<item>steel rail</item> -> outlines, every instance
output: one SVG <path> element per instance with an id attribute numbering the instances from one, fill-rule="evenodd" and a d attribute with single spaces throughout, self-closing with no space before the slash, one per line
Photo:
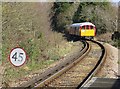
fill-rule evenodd
<path id="1" fill-rule="evenodd" d="M 37 88 L 43 87 L 44 86 L 48 84 L 46 83 L 50 83 L 48 82 L 53 81 L 51 80 L 56 78 L 68 70 L 72 67 L 74 66 L 82 59 L 87 55 L 91 48 L 91 45 L 90 47 L 89 43 L 86 42 L 87 45 L 85 47 L 80 53 L 81 55 L 76 58 L 73 58 L 76 60 L 71 60 L 71 63 L 70 64 L 59 71 L 55 73 L 55 74 L 48 78 L 44 81 L 40 83 L 36 86 L 35 87 L 34 89 Z"/>
<path id="2" fill-rule="evenodd" d="M 103 63 L 105 60 L 107 53 L 105 48 L 100 42 L 92 40 L 87 39 L 85 40 L 90 41 L 97 44 L 101 47 L 102 53 L 99 60 L 98 61 L 95 66 L 83 80 L 78 86 L 77 89 L 81 89 L 85 87 L 84 86 L 92 77 L 93 76 L 95 75 L 100 68 Z"/>
<path id="3" fill-rule="evenodd" d="M 75 60 L 79 58 L 79 57 L 82 58 L 87 54 L 87 53 L 90 49 L 89 43 L 85 42 L 87 41 L 82 41 L 84 45 L 83 49 L 78 51 L 80 52 L 79 53 L 75 55 L 72 55 L 67 58 L 63 61 L 54 67 L 45 71 L 45 72 L 38 76 L 28 82 L 22 84 L 18 87 L 31 88 L 35 87 L 36 88 L 37 87 L 41 87 L 46 85 L 46 83 L 50 82 L 52 79 L 58 76 L 69 69 L 71 67 L 75 65 L 78 61 L 79 60 Z M 35 83 L 38 83 L 36 87 L 35 85 Z"/>

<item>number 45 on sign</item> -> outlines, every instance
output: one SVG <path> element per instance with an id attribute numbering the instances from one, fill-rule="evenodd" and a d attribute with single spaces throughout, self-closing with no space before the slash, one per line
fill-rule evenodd
<path id="1" fill-rule="evenodd" d="M 12 65 L 16 66 L 17 67 L 21 66 L 26 62 L 27 58 L 27 56 L 25 50 L 19 47 L 15 47 L 17 48 L 13 48 L 10 53 L 9 58 L 10 61 Z"/>

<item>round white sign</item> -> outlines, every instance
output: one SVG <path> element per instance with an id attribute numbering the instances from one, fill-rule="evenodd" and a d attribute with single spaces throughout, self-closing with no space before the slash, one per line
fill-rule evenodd
<path id="1" fill-rule="evenodd" d="M 17 47 L 13 49 L 12 48 L 9 58 L 10 61 L 13 65 L 19 67 L 17 66 L 22 66 L 26 61 L 26 56 L 27 58 L 26 53 L 22 48 Z"/>

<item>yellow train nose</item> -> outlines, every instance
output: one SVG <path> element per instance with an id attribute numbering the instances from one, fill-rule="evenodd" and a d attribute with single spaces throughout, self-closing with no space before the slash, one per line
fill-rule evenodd
<path id="1" fill-rule="evenodd" d="M 80 35 L 81 36 L 95 36 L 95 30 L 94 29 L 90 29 L 88 30 L 81 30 Z"/>

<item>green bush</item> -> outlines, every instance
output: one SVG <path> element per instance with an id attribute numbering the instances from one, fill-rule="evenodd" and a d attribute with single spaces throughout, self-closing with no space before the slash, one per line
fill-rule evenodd
<path id="1" fill-rule="evenodd" d="M 66 26 L 68 22 L 70 22 L 71 19 L 69 19 L 68 12 L 65 17 L 65 13 L 69 10 L 70 6 L 71 8 L 73 3 L 67 2 L 55 2 L 53 8 L 52 7 L 53 11 L 53 15 L 51 19 L 52 21 L 51 20 L 52 23 L 51 24 L 53 28 L 53 30 L 59 32 L 63 32 L 64 34 L 65 30 L 65 26 Z"/>
<path id="2" fill-rule="evenodd" d="M 81 2 L 77 4 L 79 4 L 78 7 L 75 3 L 65 2 L 55 2 L 53 8 L 54 15 L 53 16 L 51 19 L 52 19 L 52 24 L 53 30 L 64 33 L 65 31 L 66 33 L 67 25 L 74 23 L 86 22 L 87 21 L 91 22 L 95 24 L 97 28 L 97 34 L 107 33 L 106 32 L 108 28 L 109 30 L 111 25 L 112 27 L 112 21 L 111 23 L 107 23 L 108 21 L 106 20 L 110 17 L 104 19 L 104 17 L 102 14 L 100 17 L 99 13 L 100 15 L 99 11 L 102 12 L 104 11 L 105 12 L 109 10 L 109 7 L 112 7 L 110 3 L 108 2 Z M 71 10 L 71 6 L 72 7 L 75 7 L 73 10 Z M 76 7 L 74 6 L 76 5 L 77 7 L 77 12 L 75 9 Z M 109 16 L 109 13 L 106 15 Z M 71 17 L 69 14 L 71 13 Z M 75 14 L 72 15 L 72 13 L 73 13 Z M 108 0 L 103 0 L 106 1 Z M 113 29 L 115 28 L 110 28 Z"/>

